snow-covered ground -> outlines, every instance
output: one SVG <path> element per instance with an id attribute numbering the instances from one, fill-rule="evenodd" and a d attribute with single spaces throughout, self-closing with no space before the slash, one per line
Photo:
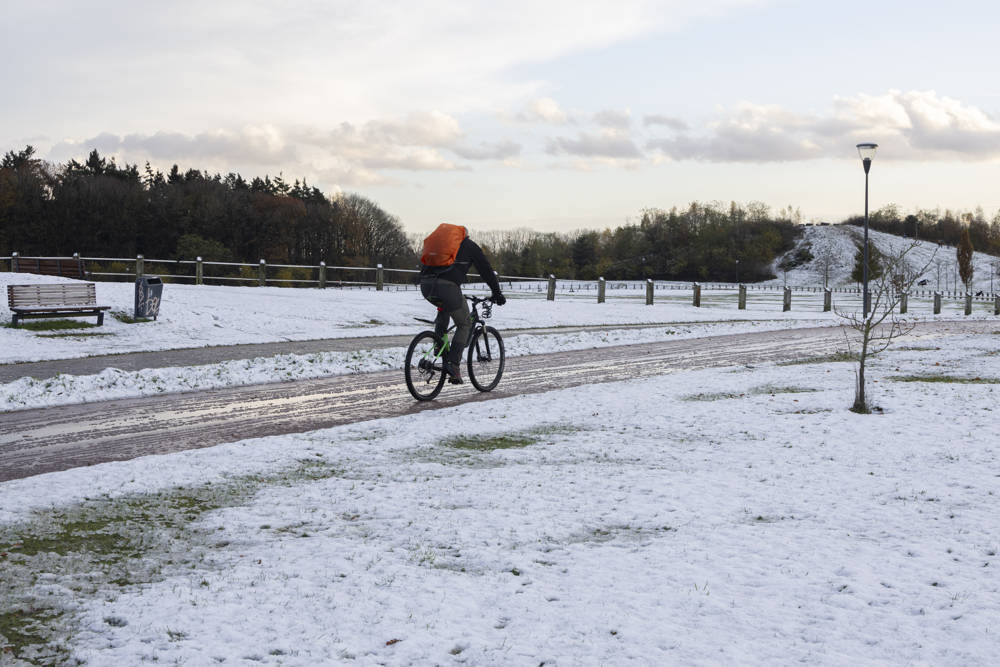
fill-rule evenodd
<path id="1" fill-rule="evenodd" d="M 403 368 L 406 350 L 405 346 L 340 352 L 336 351 L 308 354 L 286 354 L 194 366 L 155 368 L 132 371 L 108 368 L 97 374 L 83 375 L 60 374 L 51 378 L 26 377 L 0 385 L 0 412 L 15 410 L 227 387 L 289 381 Z M 805 319 L 772 321 L 720 322 L 705 324 L 673 324 L 665 326 L 546 334 L 529 334 L 505 337 L 505 351 L 508 357 L 555 352 L 718 335 L 813 326 L 816 321 Z M 378 294 L 370 293 L 370 298 L 378 298 Z"/>
<path id="2" fill-rule="evenodd" d="M 203 346 L 417 333 L 423 327 L 414 317 L 432 318 L 435 310 L 417 292 L 259 287 L 168 285 L 164 285 L 159 318 L 155 321 L 129 325 L 108 314 L 103 327 L 70 332 L 33 331 L 2 326 L 11 322 L 10 310 L 0 310 L 0 363 L 81 357 L 94 355 Z M 734 298 L 728 308 L 693 308 L 689 294 L 678 293 L 675 301 L 664 296 L 653 306 L 645 306 L 639 291 L 630 298 L 610 298 L 606 304 L 597 304 L 595 294 L 575 296 L 560 294 L 555 301 L 515 292 L 505 306 L 494 309 L 497 326 L 504 329 L 605 324 L 680 323 L 713 320 L 770 320 L 829 319 L 832 315 L 819 312 L 781 312 L 780 302 L 750 300 L 747 311 L 736 310 Z M 111 306 L 113 312 L 133 315 L 134 284 L 98 282 L 96 286 L 98 303 Z M 0 273 L 0 293 L 6 293 L 6 285 L 69 280 L 29 274 Z M 93 317 L 79 320 L 94 323 Z"/>
<path id="3" fill-rule="evenodd" d="M 109 315 L 103 327 L 54 332 L 0 327 L 0 363 L 213 345 L 411 333 L 427 327 L 412 318 L 429 316 L 430 306 L 415 292 L 391 292 L 166 285 L 159 320 L 129 325 Z M 735 292 L 705 292 L 702 309 L 693 307 L 687 292 L 658 292 L 655 306 L 646 306 L 641 298 L 612 297 L 603 305 L 593 297 L 561 295 L 553 302 L 515 293 L 505 306 L 494 309 L 493 324 L 503 331 L 515 328 L 627 323 L 634 326 L 604 331 L 520 335 L 506 337 L 506 351 L 512 356 L 839 322 L 837 314 L 821 312 L 821 294 L 796 294 L 793 312 L 782 313 L 779 292 L 750 294 L 746 311 L 737 310 Z M 0 411 L 310 378 L 401 368 L 406 349 L 359 346 L 358 350 L 298 355 L 289 354 L 195 366 L 124 371 L 113 367 L 114 357 L 109 358 L 109 367 L 97 374 L 81 376 L 63 374 L 50 378 L 26 377 L 0 385 Z M 98 301 L 112 306 L 115 312 L 131 313 L 132 284 L 97 283 Z M 0 273 L 0 287 L 13 282 L 59 280 L 28 274 Z M 930 305 L 912 300 L 910 317 L 930 319 Z M 977 304 L 976 317 L 992 317 L 988 304 Z M 836 294 L 836 303 L 854 303 L 856 296 Z M 942 318 L 958 314 L 947 307 Z M 634 324 L 651 323 L 648 329 Z"/>
<path id="4" fill-rule="evenodd" d="M 772 269 L 778 277 L 768 284 L 786 284 L 796 286 L 855 286 L 851 278 L 857 246 L 863 239 L 863 228 L 844 225 L 806 227 L 795 248 L 786 255 L 793 255 L 803 246 L 808 247 L 814 260 L 788 271 L 787 276 L 777 266 L 782 258 L 776 260 Z M 906 255 L 908 265 L 914 270 L 924 269 L 920 277 L 928 283 L 915 289 L 961 292 L 965 289 L 958 276 L 956 248 L 947 246 L 938 246 L 936 242 L 914 240 L 869 229 L 869 243 L 885 254 L 896 255 L 916 244 Z M 1000 258 L 980 252 L 973 252 L 973 292 L 983 291 L 986 295 L 1000 291 Z"/>
<path id="5" fill-rule="evenodd" d="M 861 417 L 851 412 L 853 365 L 828 362 L 706 370 L 478 403 L 398 418 L 72 470 L 0 484 L 0 544 L 5 606 L 46 627 L 48 655 L 97 665 L 180 664 L 668 664 L 998 664 L 1000 603 L 996 414 L 1000 375 L 1000 335 L 929 337 L 901 342 L 870 366 L 871 394 L 884 413 Z M 907 375 L 950 382 L 911 382 Z"/>

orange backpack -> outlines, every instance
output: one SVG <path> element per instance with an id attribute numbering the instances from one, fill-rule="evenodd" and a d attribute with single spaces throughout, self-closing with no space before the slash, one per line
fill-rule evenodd
<path id="1" fill-rule="evenodd" d="M 439 267 L 449 266 L 454 263 L 461 243 L 468 235 L 467 228 L 447 223 L 441 223 L 424 241 L 421 262 L 424 266 Z"/>

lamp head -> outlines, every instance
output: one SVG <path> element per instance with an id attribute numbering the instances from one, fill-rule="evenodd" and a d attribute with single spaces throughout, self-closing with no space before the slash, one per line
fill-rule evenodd
<path id="1" fill-rule="evenodd" d="M 874 143 L 860 143 L 856 145 L 859 155 L 862 159 L 864 168 L 866 173 L 869 171 L 872 160 L 874 157 L 879 144 Z"/>

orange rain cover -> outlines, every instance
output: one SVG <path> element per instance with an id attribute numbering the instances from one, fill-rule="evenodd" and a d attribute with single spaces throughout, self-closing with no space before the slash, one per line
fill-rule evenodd
<path id="1" fill-rule="evenodd" d="M 469 235 L 465 227 L 442 222 L 424 241 L 421 263 L 426 266 L 438 267 L 449 266 L 454 263 L 461 243 Z"/>

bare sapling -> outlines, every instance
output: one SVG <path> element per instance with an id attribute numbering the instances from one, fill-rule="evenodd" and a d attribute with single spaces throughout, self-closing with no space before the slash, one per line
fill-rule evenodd
<path id="1" fill-rule="evenodd" d="M 866 392 L 866 361 L 887 349 L 894 340 L 911 332 L 916 322 L 898 315 L 898 307 L 903 297 L 932 264 L 933 256 L 919 269 L 912 268 L 906 257 L 921 243 L 915 241 L 898 252 L 883 253 L 881 257 L 882 271 L 877 277 L 869 281 L 871 307 L 867 316 L 862 311 L 848 311 L 838 308 L 833 309 L 847 326 L 858 333 L 857 342 L 858 346 L 855 397 L 851 410 L 864 415 L 872 412 Z M 848 347 L 853 356 L 854 351 L 851 337 L 847 336 Z"/>

